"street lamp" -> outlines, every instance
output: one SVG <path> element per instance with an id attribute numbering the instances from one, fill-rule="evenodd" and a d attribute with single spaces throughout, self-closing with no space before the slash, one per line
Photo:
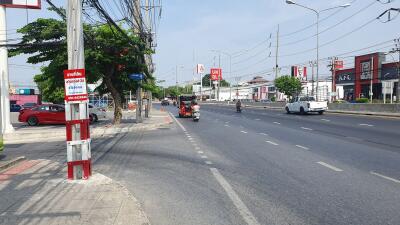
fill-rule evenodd
<path id="1" fill-rule="evenodd" d="M 318 94 L 319 80 L 319 21 L 320 13 L 326 11 L 338 8 L 345 8 L 351 6 L 350 2 L 342 5 L 324 9 L 322 10 L 317 10 L 303 5 L 299 4 L 292 0 L 286 0 L 286 4 L 292 5 L 296 5 L 303 8 L 307 9 L 315 13 L 317 17 L 317 23 L 316 21 L 317 27 L 317 34 L 316 32 L 317 44 L 316 51 L 317 57 L 317 65 L 316 63 L 317 68 L 317 72 L 316 76 L 317 80 L 316 91 L 316 98 L 318 101 L 319 92 Z"/>

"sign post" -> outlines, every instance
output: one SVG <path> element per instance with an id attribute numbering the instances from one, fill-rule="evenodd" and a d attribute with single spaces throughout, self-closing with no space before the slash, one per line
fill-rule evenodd
<path id="1" fill-rule="evenodd" d="M 67 175 L 68 179 L 88 179 L 91 175 L 91 144 L 89 124 L 90 124 L 85 72 L 84 51 L 83 29 L 82 18 L 82 0 L 68 0 L 67 7 L 67 34 L 68 56 L 68 70 L 64 71 L 65 85 L 65 107 L 67 143 L 67 159 L 68 171 Z"/>
<path id="2" fill-rule="evenodd" d="M 202 64 L 197 64 L 197 74 L 199 74 L 200 78 L 200 101 L 202 101 L 203 100 L 202 89 L 203 82 L 202 82 L 204 71 L 205 73 L 205 66 Z"/>

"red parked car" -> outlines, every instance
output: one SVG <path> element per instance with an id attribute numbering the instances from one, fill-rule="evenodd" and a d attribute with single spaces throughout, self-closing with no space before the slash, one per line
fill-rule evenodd
<path id="1" fill-rule="evenodd" d="M 27 122 L 30 126 L 34 126 L 40 124 L 65 124 L 65 108 L 61 105 L 49 104 L 47 105 L 39 105 L 35 107 L 28 109 L 23 109 L 21 110 L 18 118 L 19 122 Z"/>

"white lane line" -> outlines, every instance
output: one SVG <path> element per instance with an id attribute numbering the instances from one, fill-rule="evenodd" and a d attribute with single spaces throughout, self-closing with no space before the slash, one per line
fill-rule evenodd
<path id="1" fill-rule="evenodd" d="M 305 127 L 301 127 L 301 129 L 312 131 L 313 129 Z"/>
<path id="2" fill-rule="evenodd" d="M 259 121 L 262 120 L 258 118 L 254 120 Z"/>
<path id="3" fill-rule="evenodd" d="M 175 118 L 171 112 L 169 113 L 170 115 L 176 122 L 181 128 L 184 132 L 186 132 L 186 128 Z"/>
<path id="4" fill-rule="evenodd" d="M 202 148 L 198 147 L 195 147 L 195 150 L 200 150 Z"/>
<path id="5" fill-rule="evenodd" d="M 310 148 L 306 147 L 300 145 L 296 145 L 296 147 L 301 148 L 306 150 L 310 150 L 308 149 Z"/>
<path id="6" fill-rule="evenodd" d="M 266 143 L 268 143 L 272 145 L 278 146 L 279 144 L 276 143 L 271 141 L 266 141 Z"/>
<path id="7" fill-rule="evenodd" d="M 268 134 L 264 133 L 258 133 L 261 135 L 268 136 Z"/>
<path id="8" fill-rule="evenodd" d="M 226 127 L 230 127 L 230 125 L 225 124 L 224 126 Z"/>
<path id="9" fill-rule="evenodd" d="M 371 171 L 370 174 L 375 175 L 380 177 L 391 181 L 396 183 L 400 183 L 400 180 L 395 179 L 381 174 Z"/>
<path id="10" fill-rule="evenodd" d="M 202 155 L 201 158 L 203 159 L 207 159 L 208 157 L 204 155 Z"/>
<path id="11" fill-rule="evenodd" d="M 207 165 L 211 165 L 214 164 L 210 161 L 206 161 L 205 162 Z"/>
<path id="12" fill-rule="evenodd" d="M 282 123 L 276 122 L 272 122 L 275 124 L 281 125 L 280 124 Z"/>
<path id="13" fill-rule="evenodd" d="M 227 123 L 231 123 L 228 121 L 224 122 Z"/>
<path id="14" fill-rule="evenodd" d="M 241 131 L 241 133 L 247 134 L 247 132 L 245 131 Z"/>
<path id="15" fill-rule="evenodd" d="M 204 154 L 204 152 L 203 151 L 199 151 L 196 153 L 200 154 Z"/>
<path id="16" fill-rule="evenodd" d="M 211 171 L 214 176 L 218 182 L 220 184 L 227 194 L 229 198 L 230 198 L 244 220 L 248 225 L 260 225 L 260 224 L 255 217 L 250 211 L 246 205 L 243 202 L 238 195 L 233 189 L 232 187 L 219 171 L 218 169 L 214 168 L 210 168 Z"/>
<path id="17" fill-rule="evenodd" d="M 326 119 L 321 119 L 321 120 L 326 122 L 330 122 L 330 120 Z"/>
<path id="18" fill-rule="evenodd" d="M 327 163 L 323 162 L 319 161 L 321 162 L 316 162 L 319 164 L 328 168 L 337 172 L 342 172 L 343 170 L 331 165 Z"/>
<path id="19" fill-rule="evenodd" d="M 374 125 L 368 124 L 360 124 L 358 125 L 363 126 L 374 127 Z"/>

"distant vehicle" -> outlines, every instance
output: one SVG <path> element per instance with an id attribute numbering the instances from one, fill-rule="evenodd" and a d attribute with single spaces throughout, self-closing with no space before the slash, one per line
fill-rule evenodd
<path id="1" fill-rule="evenodd" d="M 92 121 L 90 122 L 96 122 L 100 119 L 98 118 L 106 118 L 106 110 L 103 108 L 94 106 L 94 105 L 89 104 L 89 114 Z"/>
<path id="2" fill-rule="evenodd" d="M 25 122 L 29 124 L 27 125 L 34 126 L 41 124 L 65 124 L 66 121 L 65 116 L 65 109 L 63 105 L 51 104 L 46 104 L 42 105 L 39 105 L 35 107 L 31 108 L 24 108 L 21 110 L 18 118 L 19 122 Z M 93 115 L 89 115 L 90 121 L 93 121 Z"/>
<path id="3" fill-rule="evenodd" d="M 11 106 L 10 104 L 10 112 L 19 112 L 22 108 L 20 105 L 16 104 L 12 104 Z"/>
<path id="4" fill-rule="evenodd" d="M 22 105 L 22 108 L 27 109 L 33 108 L 37 106 L 39 104 L 31 102 L 30 103 L 26 103 Z"/>
<path id="5" fill-rule="evenodd" d="M 169 105 L 169 100 L 167 99 L 165 99 L 161 101 L 161 105 L 166 106 L 164 105 Z"/>
<path id="6" fill-rule="evenodd" d="M 294 97 L 288 104 L 287 102 L 285 109 L 288 114 L 294 112 L 298 113 L 303 114 L 311 112 L 319 112 L 317 113 L 322 114 L 328 109 L 327 102 L 325 101 L 316 101 L 314 97 Z"/>

